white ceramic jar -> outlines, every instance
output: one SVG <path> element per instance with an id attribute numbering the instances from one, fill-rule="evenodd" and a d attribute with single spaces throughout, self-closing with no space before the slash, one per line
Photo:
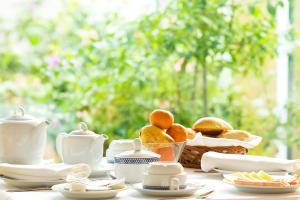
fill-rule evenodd
<path id="1" fill-rule="evenodd" d="M 160 157 L 161 156 L 157 154 L 149 151 L 142 150 L 141 145 L 141 143 L 139 139 L 135 139 L 134 142 L 134 150 L 129 151 L 116 155 L 114 158 L 115 174 L 117 178 L 122 179 L 120 178 L 125 178 L 125 182 L 130 183 L 135 183 L 142 182 L 144 172 L 149 164 L 149 163 L 159 161 Z"/>
<path id="2" fill-rule="evenodd" d="M 180 163 L 176 162 L 154 162 L 149 164 L 149 166 L 143 178 L 143 187 L 144 189 L 165 190 L 175 190 L 184 189 L 186 188 L 187 176 L 182 165 Z"/>
<path id="3" fill-rule="evenodd" d="M 4 119 L 0 120 L 0 161 L 13 164 L 36 164 L 40 163 L 43 159 L 46 144 L 47 136 L 47 131 L 48 121 L 41 119 L 37 119 L 29 115 L 25 115 L 24 107 L 19 107 L 11 117 Z"/>
<path id="4" fill-rule="evenodd" d="M 119 140 L 114 140 L 110 143 L 109 147 L 106 152 L 106 155 L 108 163 L 114 163 L 114 156 L 118 154 L 122 153 L 126 151 L 132 150 L 134 149 L 134 145 L 133 140 L 129 139 L 121 139 Z"/>
<path id="5" fill-rule="evenodd" d="M 64 133 L 59 134 L 56 140 L 56 148 L 60 156 L 64 163 L 69 164 L 85 163 L 89 165 L 92 169 L 96 169 L 100 164 L 101 160 L 103 156 L 103 147 L 104 143 L 108 138 L 108 136 L 101 134 L 97 134 L 89 130 L 85 123 L 81 122 L 79 125 L 79 130 L 75 130 L 68 134 Z"/>

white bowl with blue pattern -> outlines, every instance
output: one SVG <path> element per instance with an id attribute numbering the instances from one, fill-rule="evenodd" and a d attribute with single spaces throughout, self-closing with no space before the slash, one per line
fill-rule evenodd
<path id="1" fill-rule="evenodd" d="M 137 183 L 142 182 L 143 178 L 143 174 L 144 174 L 149 164 L 149 163 L 156 162 L 160 160 L 160 155 L 157 154 L 149 151 L 142 150 L 142 146 L 140 140 L 135 138 L 134 143 L 134 150 L 124 152 L 124 153 L 119 154 L 114 157 L 115 173 L 115 175 L 118 179 L 125 178 L 125 182 L 130 183 Z"/>
<path id="2" fill-rule="evenodd" d="M 114 156 L 121 153 L 134 149 L 134 144 L 132 139 L 120 139 L 118 140 L 114 140 L 110 143 L 109 147 L 106 152 L 106 155 L 108 163 L 114 163 Z"/>

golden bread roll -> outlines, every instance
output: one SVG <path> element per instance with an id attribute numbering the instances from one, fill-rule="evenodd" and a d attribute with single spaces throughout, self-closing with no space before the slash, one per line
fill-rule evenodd
<path id="1" fill-rule="evenodd" d="M 214 137 L 220 134 L 225 131 L 230 130 L 234 129 L 233 128 L 230 124 L 222 119 L 214 117 L 203 117 L 205 118 L 201 118 L 198 120 L 193 124 L 192 129 L 196 131 L 196 132 L 200 132 L 205 135 Z"/>
<path id="2" fill-rule="evenodd" d="M 230 130 L 226 131 L 217 136 L 218 138 L 222 138 L 233 139 L 244 141 L 249 141 L 250 139 L 251 134 L 249 132 L 241 130 Z"/>
<path id="3" fill-rule="evenodd" d="M 195 138 L 196 134 L 196 132 L 191 128 L 186 128 L 187 136 L 187 138 L 192 140 L 193 139 Z"/>

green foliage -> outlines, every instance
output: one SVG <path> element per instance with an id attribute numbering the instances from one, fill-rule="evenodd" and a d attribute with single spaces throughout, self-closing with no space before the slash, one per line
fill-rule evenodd
<path id="1" fill-rule="evenodd" d="M 78 121 L 85 121 L 96 131 L 109 134 L 111 139 L 125 137 L 136 137 L 136 131 L 147 123 L 148 112 L 157 107 L 167 108 L 175 114 L 175 120 L 189 127 L 197 119 L 205 115 L 212 115 L 222 117 L 232 122 L 235 127 L 248 130 L 265 136 L 269 133 L 274 133 L 276 121 L 270 109 L 267 116 L 260 116 L 253 109 L 250 102 L 244 102 L 246 95 L 241 92 L 235 77 L 251 74 L 260 77 L 265 61 L 273 57 L 276 49 L 275 16 L 277 1 L 251 1 L 243 2 L 228 0 L 179 0 L 173 1 L 165 8 L 133 22 L 126 22 L 115 14 L 108 16 L 103 21 L 93 21 L 87 10 L 82 8 L 77 1 L 65 2 L 64 9 L 51 19 L 37 18 L 32 10 L 20 19 L 14 28 L 17 35 L 17 42 L 25 41 L 31 50 L 22 55 L 18 55 L 8 48 L 0 53 L 3 70 L 21 70 L 33 79 L 38 78 L 41 83 L 36 85 L 30 80 L 28 81 L 38 89 L 23 88 L 26 92 L 25 102 L 48 104 L 53 112 L 65 113 L 61 129 L 72 129 Z M 1 75 L 2 81 L 9 79 Z M 263 146 L 269 146 L 267 141 Z M 53 134 L 57 133 L 55 128 Z"/>

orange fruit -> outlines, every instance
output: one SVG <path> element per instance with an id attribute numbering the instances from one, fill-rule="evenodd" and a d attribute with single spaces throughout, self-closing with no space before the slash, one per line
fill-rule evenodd
<path id="1" fill-rule="evenodd" d="M 161 147 L 163 148 L 158 148 L 153 151 L 161 156 L 160 158 L 160 161 L 175 161 L 175 152 L 174 152 L 172 147 Z"/>
<path id="2" fill-rule="evenodd" d="M 172 113 L 168 111 L 161 109 L 157 109 L 153 111 L 152 111 L 149 117 L 149 119 L 151 124 L 158 127 L 162 129 L 166 129 L 170 128 L 174 121 L 174 118 Z"/>
<path id="3" fill-rule="evenodd" d="M 173 138 L 175 142 L 182 142 L 186 141 L 187 137 L 187 135 L 186 128 L 180 124 L 176 123 L 172 124 L 171 127 L 167 130 L 167 134 L 168 134 Z"/>
<path id="4" fill-rule="evenodd" d="M 145 125 L 140 131 L 140 139 L 143 144 L 150 143 L 173 143 L 174 141 L 174 139 L 163 130 L 153 125 Z"/>
<path id="5" fill-rule="evenodd" d="M 191 128 L 186 128 L 187 136 L 187 138 L 192 140 L 193 139 L 195 138 L 196 134 L 196 132 Z"/>

